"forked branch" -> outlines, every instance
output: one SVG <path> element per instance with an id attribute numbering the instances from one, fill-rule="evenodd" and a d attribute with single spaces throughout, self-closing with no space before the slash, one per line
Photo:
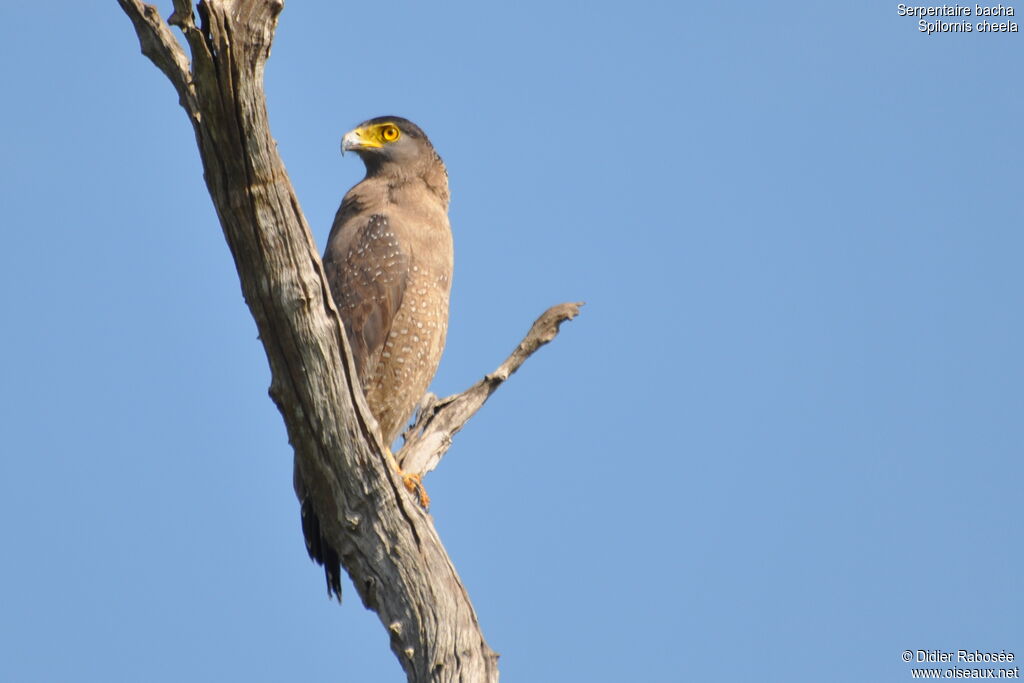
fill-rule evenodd
<path id="1" fill-rule="evenodd" d="M 557 336 L 561 324 L 576 317 L 583 302 L 559 304 L 548 309 L 534 322 L 526 336 L 507 359 L 497 369 L 463 392 L 440 399 L 429 393 L 421 403 L 415 423 L 404 433 L 404 445 L 395 457 L 406 472 L 425 474 L 435 468 L 451 445 L 453 437 L 483 405 L 487 400 L 534 352 Z"/>
<path id="2" fill-rule="evenodd" d="M 143 52 L 171 81 L 194 129 L 208 189 L 237 268 L 243 294 L 255 320 L 272 372 L 270 394 L 283 416 L 295 455 L 295 487 L 303 507 L 315 511 L 325 558 L 345 568 L 366 606 L 376 612 L 389 634 L 392 649 L 410 681 L 492 682 L 498 679 L 497 656 L 484 640 L 474 609 L 430 519 L 387 466 L 378 430 L 355 378 L 353 357 L 326 282 L 319 254 L 269 130 L 262 78 L 282 0 L 204 0 L 198 4 L 199 26 L 189 0 L 175 0 L 170 22 L 184 33 L 192 62 L 155 9 L 137 0 L 117 0 L 135 27 Z M 554 336 L 558 323 L 576 314 L 572 304 L 569 308 L 542 319 L 505 365 L 471 390 L 426 413 L 418 437 L 410 441 L 409 452 L 432 468 L 444 451 L 432 446 L 436 434 L 454 434 L 490 393 L 540 345 Z"/>

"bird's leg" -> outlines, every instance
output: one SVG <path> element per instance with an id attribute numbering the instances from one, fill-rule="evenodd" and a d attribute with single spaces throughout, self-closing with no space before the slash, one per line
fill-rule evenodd
<path id="1" fill-rule="evenodd" d="M 422 477 L 420 474 L 408 473 L 401 469 L 389 446 L 385 446 L 384 448 L 387 459 L 404 484 L 405 488 L 411 492 L 416 493 L 420 504 L 425 510 L 429 508 L 430 499 L 422 482 Z"/>
<path id="2" fill-rule="evenodd" d="M 403 483 L 408 490 L 417 494 L 420 504 L 425 510 L 429 509 L 430 499 L 422 482 L 422 475 L 413 473 L 405 473 L 399 469 L 399 474 L 402 478 Z"/>

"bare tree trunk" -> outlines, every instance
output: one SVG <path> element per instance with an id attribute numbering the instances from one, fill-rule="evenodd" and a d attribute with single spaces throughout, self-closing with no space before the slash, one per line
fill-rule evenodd
<path id="1" fill-rule="evenodd" d="M 182 30 L 191 51 L 192 64 L 156 9 L 137 0 L 117 0 L 134 24 L 144 53 L 169 77 L 193 126 L 204 169 L 204 177 L 237 268 L 244 297 L 255 319 L 273 373 L 269 392 L 283 416 L 295 455 L 295 482 L 302 504 L 315 512 L 324 546 L 349 574 L 366 607 L 377 612 L 409 681 L 498 681 L 497 654 L 487 645 L 467 594 L 428 516 L 386 464 L 379 433 L 356 380 L 351 352 L 325 280 L 319 254 L 269 130 L 262 77 L 283 0 L 205 0 L 198 5 L 198 27 L 189 0 L 174 0 L 175 11 L 168 21 Z M 417 436 L 400 455 L 423 473 L 437 465 L 453 435 L 491 393 L 530 354 L 557 333 L 558 325 L 578 313 L 578 305 L 566 304 L 546 312 L 507 363 L 464 394 L 432 403 L 415 428 Z"/>

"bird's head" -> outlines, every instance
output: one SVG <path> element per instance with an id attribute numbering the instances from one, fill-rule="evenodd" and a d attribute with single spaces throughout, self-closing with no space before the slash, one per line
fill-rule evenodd
<path id="1" fill-rule="evenodd" d="M 371 173 L 378 168 L 394 164 L 403 167 L 431 164 L 440 159 L 426 135 L 417 125 L 403 118 L 394 116 L 381 116 L 364 122 L 343 136 L 341 148 L 343 154 L 347 151 L 355 151 L 362 159 Z"/>

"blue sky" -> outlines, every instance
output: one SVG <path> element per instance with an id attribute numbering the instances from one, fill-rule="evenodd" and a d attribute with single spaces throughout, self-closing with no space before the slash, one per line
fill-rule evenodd
<path id="1" fill-rule="evenodd" d="M 903 649 L 1024 651 L 1021 517 L 1024 300 L 1020 34 L 922 35 L 894 3 L 398 3 L 287 3 L 266 74 L 270 123 L 316 239 L 322 246 L 341 195 L 363 175 L 359 159 L 339 156 L 339 137 L 360 120 L 386 113 L 405 115 L 426 129 L 450 169 L 456 265 L 448 346 L 433 391 L 458 392 L 498 365 L 540 311 L 561 301 L 586 300 L 585 312 L 493 397 L 427 481 L 436 525 L 470 593 L 506 681 L 899 681 L 911 678 Z M 2 8 L 3 158 L 0 174 L 6 218 L 0 272 L 3 311 L 0 488 L 0 680 L 20 682 L 402 680 L 384 631 L 347 585 L 342 607 L 327 601 L 321 572 L 305 557 L 283 423 L 267 395 L 269 371 L 202 178 L 192 132 L 167 80 L 141 55 L 131 25 L 113 3 L 6 3 Z"/>

